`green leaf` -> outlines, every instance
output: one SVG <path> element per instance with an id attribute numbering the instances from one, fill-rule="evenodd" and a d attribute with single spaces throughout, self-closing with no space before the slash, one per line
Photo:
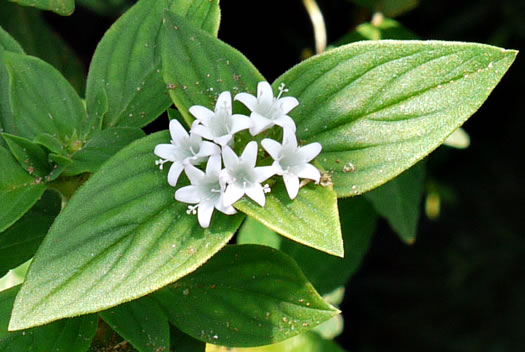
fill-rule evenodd
<path id="1" fill-rule="evenodd" d="M 48 158 L 48 154 L 44 148 L 37 144 L 25 138 L 5 133 L 0 133 L 0 134 L 7 143 L 13 156 L 16 158 L 21 167 L 25 169 L 30 175 L 34 175 L 43 178 L 51 172 L 52 167 L 49 162 Z"/>
<path id="2" fill-rule="evenodd" d="M 12 332 L 7 332 L 7 324 L 16 294 L 20 287 L 19 286 L 0 292 L 0 350 L 4 352 L 19 352 L 23 351 L 42 352 L 56 351 L 79 352 L 87 351 L 96 332 L 98 319 L 96 315 L 87 315 L 71 319 L 66 319 L 47 325 L 40 327 L 22 331 Z"/>
<path id="3" fill-rule="evenodd" d="M 405 242 L 410 244 L 415 241 L 417 226 L 421 210 L 424 191 L 425 171 L 424 164 L 420 163 L 414 166 L 387 183 L 365 194 L 366 198 L 371 201 L 378 213 L 387 219 L 391 227 L 400 237 Z"/>
<path id="4" fill-rule="evenodd" d="M 184 333 L 171 324 L 170 326 L 170 338 L 171 348 L 170 352 L 185 352 L 189 351 L 194 352 L 206 352 L 206 343 L 193 338 L 190 336 Z"/>
<path id="5" fill-rule="evenodd" d="M 0 146 L 0 165 L 2 165 L 2 172 L 0 172 L 0 204 L 2 204 L 2 210 L 0 213 L 0 232 L 3 231 L 14 223 L 26 213 L 40 198 L 47 187 L 42 182 L 29 175 L 26 171 L 21 168 L 16 160 L 5 148 Z"/>
<path id="6" fill-rule="evenodd" d="M 13 37 L 0 26 L 0 47 L 7 51 L 17 52 L 18 53 L 23 54 L 24 52 L 23 48 L 20 45 Z"/>
<path id="7" fill-rule="evenodd" d="M 232 91 L 233 94 L 244 91 L 254 93 L 258 82 L 265 80 L 249 60 L 240 52 L 223 42 L 196 27 L 183 18 L 172 13 L 166 12 L 164 20 L 164 28 L 161 47 L 164 79 L 169 90 L 169 95 L 190 126 L 194 118 L 189 114 L 188 109 L 193 105 L 200 105 L 214 108 L 218 95 L 225 90 Z"/>
<path id="8" fill-rule="evenodd" d="M 171 283 L 199 267 L 228 242 L 242 222 L 243 215 L 228 216 L 216 212 L 208 229 L 201 228 L 195 216 L 186 214 L 186 204 L 174 201 L 174 188 L 167 183 L 167 168 L 162 172 L 155 164 L 154 148 L 157 144 L 169 142 L 169 133 L 163 131 L 141 139 L 127 146 L 106 162 L 73 196 L 66 207 L 57 218 L 37 253 L 16 301 L 10 328 L 16 330 L 43 324 L 60 318 L 100 311 L 143 296 Z"/>
<path id="9" fill-rule="evenodd" d="M 238 233 L 237 238 L 237 244 L 254 244 L 265 245 L 277 249 L 279 249 L 281 245 L 283 237 L 282 237 L 272 230 L 258 221 L 251 217 L 247 217 Z"/>
<path id="10" fill-rule="evenodd" d="M 241 352 L 302 352 L 306 351 L 311 352 L 345 352 L 345 350 L 332 341 L 324 339 L 316 333 L 312 332 L 307 332 L 282 342 L 266 346 L 245 349 Z"/>
<path id="11" fill-rule="evenodd" d="M 0 234 L 0 277 L 2 277 L 7 271 L 16 267 L 27 261 L 33 256 L 50 227 L 54 219 L 60 211 L 61 207 L 61 200 L 58 194 L 52 190 L 44 193 L 41 199 L 20 219 L 16 223 Z"/>
<path id="12" fill-rule="evenodd" d="M 30 139 L 43 133 L 47 133 L 55 136 L 62 142 L 67 145 L 69 150 L 75 150 L 80 142 L 77 138 L 82 138 L 86 130 L 87 116 L 82 102 L 73 88 L 56 69 L 38 58 L 9 52 L 4 52 L 5 63 L 10 77 L 10 96 L 13 114 L 13 120 L 1 122 L 6 132 Z"/>
<path id="13" fill-rule="evenodd" d="M 43 17 L 44 13 L 37 9 L 19 6 L 16 4 L 5 1 L 0 1 L 0 25 L 16 39 L 24 49 L 27 54 L 38 57 L 50 64 L 60 71 L 79 93 L 85 91 L 86 70 L 82 62 L 73 50 L 63 38 L 53 30 Z"/>
<path id="14" fill-rule="evenodd" d="M 323 300 L 307 280 L 293 260 L 285 254 L 265 246 L 249 245 L 234 245 L 226 247 L 195 272 L 151 296 L 160 303 L 168 313 L 169 320 L 182 331 L 199 340 L 214 344 L 243 347 L 256 346 L 282 341 L 314 327 L 336 315 L 338 311 Z"/>
<path id="15" fill-rule="evenodd" d="M 20 5 L 24 6 L 35 7 L 39 9 L 52 11 L 60 15 L 67 16 L 71 15 L 74 11 L 75 7 L 75 3 L 74 0 L 9 0 L 15 2 Z"/>
<path id="16" fill-rule="evenodd" d="M 120 305 L 99 314 L 109 326 L 141 352 L 149 351 L 153 352 L 169 350 L 170 342 L 170 330 L 167 316 L 155 301 L 148 297 L 143 298 Z"/>
<path id="17" fill-rule="evenodd" d="M 99 44 L 92 60 L 88 78 L 86 97 L 91 122 L 96 125 L 99 117 L 93 113 L 97 108 L 97 97 L 102 89 L 106 90 L 108 110 L 103 122 L 103 127 L 122 126 L 142 127 L 155 119 L 171 105 L 161 74 L 161 64 L 159 48 L 159 38 L 164 10 L 170 9 L 182 16 L 187 16 L 193 24 L 217 36 L 220 14 L 218 1 L 200 0 L 141 0 L 121 17 L 108 31 Z"/>
<path id="18" fill-rule="evenodd" d="M 282 235 L 302 244 L 333 255 L 343 257 L 344 253 L 337 206 L 337 196 L 331 187 L 318 186 L 310 184 L 300 189 L 297 199 L 291 200 L 286 191 L 283 183 L 278 183 L 266 197 L 266 205 L 262 207 L 246 197 L 234 204 L 236 208 L 259 221 L 271 229 Z"/>
<path id="19" fill-rule="evenodd" d="M 453 42 L 423 41 L 365 41 L 344 46 L 302 62 L 283 75 L 274 84 L 275 88 L 283 82 L 287 84 L 291 96 L 297 97 L 301 104 L 290 113 L 297 123 L 297 135 L 307 143 L 315 141 L 322 143 L 323 150 L 317 160 L 327 170 L 331 172 L 335 190 L 340 198 L 365 192 L 386 182 L 416 163 L 437 147 L 481 106 L 515 59 L 517 52 L 480 44 Z"/>
<path id="20" fill-rule="evenodd" d="M 358 269 L 364 256 L 367 252 L 376 227 L 377 216 L 371 204 L 361 197 L 356 197 L 339 200 L 339 210 L 344 246 L 345 258 L 338 258 L 299 244 L 281 237 L 263 225 L 250 218 L 247 219 L 238 236 L 238 243 L 255 243 L 279 249 L 294 258 L 308 279 L 322 295 L 328 294 L 341 286 L 345 286 L 350 278 Z"/>
<path id="21" fill-rule="evenodd" d="M 145 134 L 140 128 L 124 127 L 115 127 L 99 131 L 90 139 L 82 149 L 73 155 L 72 162 L 66 170 L 65 175 L 75 175 L 85 172 L 89 172 L 93 173 L 97 171 L 103 163 L 121 149 L 133 141 L 145 136 Z"/>

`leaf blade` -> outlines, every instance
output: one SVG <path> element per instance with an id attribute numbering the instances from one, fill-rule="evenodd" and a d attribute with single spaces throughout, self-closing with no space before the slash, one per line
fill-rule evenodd
<path id="1" fill-rule="evenodd" d="M 419 161 L 438 146 L 476 111 L 486 99 L 515 59 L 517 52 L 480 44 L 431 41 L 387 41 L 361 42 L 341 47 L 303 62 L 280 77 L 273 86 L 286 83 L 292 95 L 297 97 L 301 103 L 292 113 L 297 123 L 297 135 L 307 142 L 319 141 L 323 146 L 323 152 L 317 159 L 324 168 L 331 171 L 335 189 L 340 198 L 363 193 L 384 183 Z"/>
<path id="2" fill-rule="evenodd" d="M 309 283 L 293 260 L 279 251 L 264 246 L 250 245 L 232 245 L 226 247 L 201 268 L 187 277 L 153 295 L 168 313 L 169 320 L 181 330 L 199 340 L 215 344 L 240 347 L 256 346 L 284 340 L 321 323 L 336 315 L 338 311 L 323 300 Z"/>
<path id="3" fill-rule="evenodd" d="M 57 218 L 37 253 L 15 304 L 10 329 L 16 330 L 43 324 L 61 318 L 103 310 L 148 294 L 193 271 L 225 245 L 233 235 L 242 220 L 242 215 L 228 216 L 216 214 L 209 229 L 201 229 L 196 218 L 186 214 L 186 206 L 173 200 L 173 188 L 167 184 L 167 170 L 161 171 L 153 164 L 156 158 L 153 152 L 155 145 L 169 141 L 168 132 L 161 132 L 141 139 L 124 148 L 112 158 L 73 196 L 64 210 Z"/>

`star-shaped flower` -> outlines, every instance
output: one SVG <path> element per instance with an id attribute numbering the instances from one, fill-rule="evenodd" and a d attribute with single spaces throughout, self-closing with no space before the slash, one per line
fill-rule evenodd
<path id="1" fill-rule="evenodd" d="M 204 106 L 196 105 L 191 107 L 189 111 L 196 119 L 192 127 L 192 131 L 205 138 L 213 141 L 221 146 L 227 145 L 232 139 L 234 134 L 242 130 L 250 128 L 252 123 L 248 117 L 243 115 L 238 114 L 232 115 L 232 100 L 230 91 L 225 91 L 219 95 L 214 112 Z"/>
<path id="2" fill-rule="evenodd" d="M 254 136 L 276 125 L 280 126 L 284 129 L 288 129 L 295 133 L 296 129 L 295 122 L 291 117 L 287 115 L 294 108 L 299 105 L 299 101 L 293 97 L 285 97 L 281 98 L 282 93 L 287 91 L 282 84 L 279 88 L 280 92 L 278 96 L 274 97 L 271 85 L 267 82 L 263 81 L 258 84 L 256 97 L 248 93 L 240 93 L 235 96 L 235 100 L 238 100 L 251 110 L 251 114 L 252 126 L 249 130 L 252 136 Z"/>
<path id="3" fill-rule="evenodd" d="M 260 205 L 265 206 L 265 193 L 270 192 L 269 185 L 262 186 L 259 184 L 275 174 L 276 170 L 273 166 L 255 167 L 258 147 L 257 142 L 253 141 L 247 144 L 241 156 L 239 158 L 232 149 L 227 146 L 223 147 L 222 154 L 225 168 L 222 172 L 224 178 L 228 185 L 224 195 L 224 202 L 226 206 L 231 205 L 237 201 L 245 194 Z"/>
<path id="4" fill-rule="evenodd" d="M 205 228 L 209 227 L 214 208 L 228 215 L 236 214 L 236 210 L 230 205 L 225 207 L 223 199 L 224 198 L 225 182 L 220 178 L 221 164 L 221 159 L 220 155 L 214 155 L 209 158 L 205 173 L 190 164 L 185 166 L 185 172 L 191 182 L 191 185 L 183 187 L 177 190 L 175 194 L 175 199 L 179 201 L 191 204 L 198 204 L 195 206 L 189 206 L 188 213 L 198 214 L 198 220 L 201 227 Z"/>
<path id="5" fill-rule="evenodd" d="M 290 198 L 293 199 L 297 196 L 300 185 L 299 178 L 305 178 L 313 180 L 318 183 L 320 179 L 320 174 L 319 169 L 308 163 L 313 159 L 321 152 L 322 147 L 320 143 L 315 142 L 302 147 L 298 147 L 295 134 L 288 131 L 284 130 L 282 146 L 276 140 L 265 138 L 261 143 L 263 147 L 270 155 L 274 160 L 273 166 L 274 166 L 278 175 L 282 175 L 284 180 L 287 192 Z"/>
<path id="6" fill-rule="evenodd" d="M 168 174 L 168 183 L 172 186 L 176 186 L 179 176 L 186 165 L 191 164 L 196 165 L 205 161 L 208 156 L 215 154 L 220 154 L 220 148 L 215 144 L 207 141 L 203 141 L 199 135 L 192 133 L 189 134 L 177 120 L 171 120 L 169 126 L 171 137 L 171 144 L 160 144 L 155 147 L 154 153 L 162 159 L 156 161 L 162 170 L 164 163 L 169 161 L 173 163 L 170 168 Z"/>

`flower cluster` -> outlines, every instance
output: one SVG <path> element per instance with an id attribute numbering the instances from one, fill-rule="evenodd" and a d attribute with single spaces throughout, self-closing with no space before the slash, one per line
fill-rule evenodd
<path id="1" fill-rule="evenodd" d="M 282 176 L 289 196 L 292 200 L 297 196 L 300 186 L 300 178 L 314 180 L 317 184 L 320 179 L 320 171 L 309 162 L 321 152 L 321 144 L 313 143 L 300 147 L 297 142 L 295 121 L 287 114 L 300 103 L 293 97 L 281 97 L 287 90 L 281 85 L 278 96 L 274 97 L 271 85 L 267 82 L 259 82 L 257 89 L 257 97 L 247 93 L 239 93 L 233 98 L 246 106 L 251 112 L 250 117 L 233 113 L 231 92 L 225 91 L 219 95 L 214 111 L 202 106 L 193 106 L 188 110 L 195 118 L 189 134 L 177 120 L 171 120 L 169 127 L 171 138 L 171 144 L 158 144 L 153 152 L 162 159 L 155 161 L 162 168 L 167 161 L 172 162 L 168 175 L 168 183 L 175 187 L 183 170 L 192 184 L 176 190 L 175 199 L 192 205 L 188 207 L 187 214 L 197 214 L 199 223 L 204 228 L 209 226 L 214 209 L 229 215 L 237 212 L 232 205 L 245 195 L 261 206 L 265 205 L 266 193 L 270 192 L 269 184 L 261 184 L 274 175 Z M 274 161 L 271 166 L 257 166 L 258 144 L 254 139 L 246 145 L 239 157 L 232 148 L 235 134 L 247 129 L 252 137 L 274 126 L 280 126 L 283 131 L 282 143 L 269 138 L 262 139 L 261 145 Z M 195 167 L 206 162 L 205 171 Z"/>

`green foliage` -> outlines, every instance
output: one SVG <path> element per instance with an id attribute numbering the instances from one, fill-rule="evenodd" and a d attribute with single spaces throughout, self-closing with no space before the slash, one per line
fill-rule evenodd
<path id="1" fill-rule="evenodd" d="M 213 107 L 219 94 L 223 91 L 230 90 L 235 94 L 242 92 L 254 92 L 258 82 L 265 80 L 249 60 L 241 53 L 235 49 L 194 26 L 182 17 L 166 12 L 165 14 L 162 46 L 163 70 L 164 79 L 168 88 L 170 96 L 189 125 L 195 118 L 189 114 L 188 109 L 194 105 Z"/>
<path id="2" fill-rule="evenodd" d="M 459 145 L 451 136 L 462 135 L 461 125 L 482 105 L 513 62 L 518 52 L 482 44 L 438 41 L 383 40 L 416 38 L 416 34 L 386 16 L 395 16 L 414 8 L 419 1 L 354 0 L 375 14 L 370 23 L 363 23 L 335 44 L 342 46 L 297 64 L 273 82 L 273 93 L 281 92 L 271 101 L 255 88 L 265 78 L 244 54 L 217 38 L 221 16 L 218 0 L 140 0 L 121 16 L 102 37 L 92 59 L 87 79 L 73 51 L 50 28 L 40 11 L 4 2 L 0 6 L 0 276 L 32 258 L 24 284 L 0 292 L 0 351 L 76 351 L 122 349 L 145 351 L 205 351 L 207 343 L 232 347 L 258 347 L 252 351 L 344 351 L 331 340 L 341 332 L 343 319 L 336 308 L 369 248 L 379 215 L 384 217 L 405 243 L 414 242 L 426 178 L 424 166 L 418 162 L 443 143 L 465 146 L 465 135 Z M 232 183 L 223 172 L 214 187 L 192 181 L 190 163 L 203 170 L 193 145 L 180 147 L 183 131 L 160 132 L 147 135 L 142 129 L 163 114 L 191 126 L 195 118 L 188 110 L 195 105 L 215 111 L 213 117 L 231 108 L 216 106 L 217 96 L 224 91 L 255 94 L 233 102 L 233 113 L 263 115 L 267 119 L 288 113 L 296 124 L 299 147 L 318 141 L 323 149 L 310 166 L 321 174 L 320 182 L 303 180 L 297 197 L 291 200 L 281 179 L 269 178 L 264 207 L 245 197 L 233 204 L 237 213 L 225 204 L 216 204 L 210 227 L 202 228 L 195 214 L 200 206 Z M 278 175 L 300 172 L 282 160 L 297 157 L 266 149 L 258 148 L 258 167 L 279 164 Z M 74 11 L 74 0 L 16 0 L 19 4 L 69 15 Z M 255 138 L 252 130 L 240 132 L 229 145 L 238 153 L 248 141 L 284 136 L 278 123 Z M 79 2 L 100 13 L 116 13 L 130 5 L 126 0 Z M 186 168 L 175 189 L 167 183 L 169 161 Z M 174 200 L 174 193 L 193 182 L 193 206 Z M 156 145 L 169 143 L 174 149 L 159 161 Z M 246 192 L 251 182 L 233 184 Z M 237 233 L 237 245 L 227 245 Z"/>
<path id="3" fill-rule="evenodd" d="M 430 41 L 365 41 L 344 46 L 302 62 L 284 74 L 274 84 L 274 88 L 285 82 L 291 94 L 303 102 L 294 111 L 298 136 L 307 143 L 318 142 L 323 145 L 323 151 L 318 160 L 325 169 L 331 172 L 335 190 L 339 197 L 361 194 L 386 182 L 416 163 L 437 147 L 481 106 L 516 57 L 517 52 L 479 44 Z"/>
<path id="4" fill-rule="evenodd" d="M 37 203 L 20 219 L 6 230 L 0 233 L 0 278 L 10 269 L 14 268 L 32 258 L 43 239 L 47 233 L 54 219 L 58 214 L 61 208 L 61 201 L 59 195 L 55 192 L 51 191 L 47 191 Z"/>
<path id="5" fill-rule="evenodd" d="M 159 171 L 154 165 L 155 157 L 152 151 L 155 145 L 168 140 L 167 133 L 157 133 L 134 142 L 122 150 L 102 166 L 94 176 L 72 197 L 67 206 L 57 218 L 35 257 L 24 284 L 17 298 L 10 325 L 11 329 L 21 329 L 46 323 L 61 318 L 99 311 L 141 297 L 162 287 L 195 270 L 224 246 L 233 235 L 242 220 L 243 215 L 231 216 L 217 215 L 209 229 L 203 229 L 198 225 L 196 217 L 187 215 L 185 206 L 181 203 L 173 201 L 173 190 L 166 181 L 166 172 Z"/>
<path id="6" fill-rule="evenodd" d="M 283 253 L 265 246 L 249 245 L 237 245 L 226 247 L 201 268 L 167 288 L 159 291 L 152 296 L 166 309 L 170 321 L 181 330 L 197 339 L 210 343 L 229 346 L 255 346 L 274 343 L 296 335 L 334 316 L 338 311 L 325 302 L 315 291 L 294 261 Z"/>
<path id="7" fill-rule="evenodd" d="M 58 14 L 65 16 L 71 15 L 75 8 L 75 4 L 74 0 L 9 0 L 19 4 L 20 5 L 25 6 L 34 7 L 45 10 L 50 10 Z"/>
<path id="8" fill-rule="evenodd" d="M 424 180 L 425 172 L 424 165 L 420 163 L 416 165 L 382 186 L 372 191 L 365 194 L 366 198 L 371 201 L 378 213 L 385 217 L 388 221 L 393 229 L 398 233 L 402 240 L 408 243 L 412 243 L 415 241 L 417 226 L 419 218 L 424 189 Z"/>

